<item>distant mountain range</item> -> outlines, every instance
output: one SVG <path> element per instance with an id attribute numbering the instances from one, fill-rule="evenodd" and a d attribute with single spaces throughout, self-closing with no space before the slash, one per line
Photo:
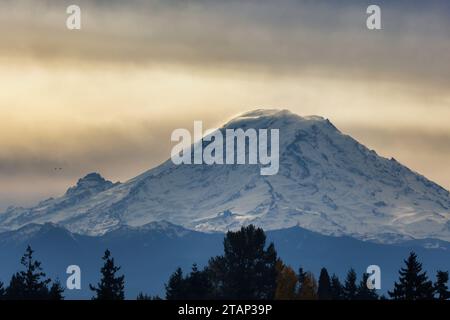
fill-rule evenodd
<path id="1" fill-rule="evenodd" d="M 106 248 L 110 249 L 117 264 L 122 266 L 121 272 L 126 275 L 126 294 L 129 299 L 135 298 L 140 291 L 164 296 L 164 286 L 170 275 L 179 265 L 188 273 L 193 263 L 197 263 L 201 266 L 205 265 L 210 257 L 223 253 L 223 233 L 206 233 L 189 230 L 163 221 L 152 223 L 139 227 L 122 226 L 101 236 L 90 236 L 74 234 L 62 227 L 52 224 L 37 225 L 31 224 L 14 231 L 10 231 L 0 234 L 0 280 L 7 283 L 13 273 L 19 269 L 20 258 L 28 244 L 32 245 L 37 259 L 41 261 L 45 272 L 54 279 L 58 277 L 64 284 L 67 277 L 65 271 L 68 265 L 75 264 L 81 266 L 82 282 L 82 290 L 65 291 L 66 298 L 90 298 L 92 294 L 87 287 L 89 283 L 97 283 L 100 276 L 101 258 Z M 437 240 L 419 240 L 407 241 L 401 244 L 379 244 L 358 240 L 344 236 L 340 237 L 326 236 L 297 227 L 267 232 L 268 240 L 274 242 L 277 250 L 283 261 L 296 269 L 300 266 L 307 270 L 311 270 L 318 276 L 321 267 L 327 267 L 330 272 L 335 272 L 343 279 L 349 268 L 354 267 L 360 277 L 369 265 L 374 264 L 381 266 L 382 285 L 381 292 L 391 289 L 398 276 L 397 272 L 410 251 L 415 250 L 433 280 L 436 270 L 448 268 L 450 264 L 450 243 Z"/>
<path id="2" fill-rule="evenodd" d="M 220 130 L 240 128 L 280 129 L 280 169 L 278 174 L 273 176 L 260 176 L 258 165 L 174 165 L 170 160 L 122 184 L 107 181 L 98 174 L 92 173 L 81 179 L 61 197 L 43 201 L 31 208 L 10 208 L 0 215 L 0 231 L 10 231 L 32 224 L 55 223 L 75 233 L 83 235 L 99 236 L 128 227 L 137 227 L 164 220 L 188 229 L 205 232 L 222 232 L 252 223 L 267 230 L 279 230 L 296 226 L 325 235 L 346 236 L 361 240 L 382 243 L 398 243 L 408 240 L 433 238 L 450 242 L 450 196 L 448 191 L 392 159 L 385 159 L 335 128 L 330 121 L 317 116 L 301 117 L 285 110 L 256 110 L 242 115 L 228 122 Z"/>

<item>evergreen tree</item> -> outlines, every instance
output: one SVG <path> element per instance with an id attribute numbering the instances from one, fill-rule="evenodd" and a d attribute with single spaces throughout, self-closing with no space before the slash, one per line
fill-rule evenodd
<path id="1" fill-rule="evenodd" d="M 332 299 L 335 300 L 342 300 L 344 297 L 343 291 L 343 287 L 338 277 L 334 274 L 333 274 L 331 278 L 331 291 Z"/>
<path id="2" fill-rule="evenodd" d="M 199 271 L 197 266 L 195 263 L 192 267 L 192 270 L 189 276 L 184 280 L 186 287 L 185 286 L 186 294 L 185 299 L 196 300 L 211 299 L 213 291 L 212 284 L 208 274 L 207 270 Z"/>
<path id="3" fill-rule="evenodd" d="M 101 274 L 102 276 L 100 281 L 96 287 L 90 284 L 90 290 L 94 291 L 97 294 L 91 299 L 96 300 L 124 300 L 124 275 L 118 276 L 116 274 L 120 269 L 120 267 L 116 266 L 109 250 L 106 250 L 104 255 L 102 259 L 104 260 L 104 265 L 101 269 Z"/>
<path id="4" fill-rule="evenodd" d="M 64 298 L 63 294 L 64 290 L 64 289 L 59 280 L 56 280 L 51 286 L 49 292 L 49 299 L 52 300 L 63 300 Z"/>
<path id="5" fill-rule="evenodd" d="M 211 259 L 208 267 L 213 273 L 213 278 L 214 290 L 219 298 L 234 299 L 273 299 L 275 293 L 277 272 L 276 270 L 277 254 L 272 242 L 265 250 L 266 240 L 266 235 L 262 229 L 249 225 L 236 232 L 228 232 L 224 240 L 224 255 Z"/>
<path id="6" fill-rule="evenodd" d="M 359 300 L 377 300 L 378 298 L 378 294 L 377 294 L 375 289 L 369 289 L 367 285 L 368 277 L 369 279 L 369 274 L 365 273 L 364 273 L 361 281 L 357 289 L 356 299 Z"/>
<path id="7" fill-rule="evenodd" d="M 322 268 L 320 273 L 318 287 L 318 299 L 321 300 L 332 300 L 331 281 L 328 272 L 326 268 Z"/>
<path id="8" fill-rule="evenodd" d="M 282 261 L 278 260 L 276 265 L 277 273 L 277 278 L 276 282 L 277 284 L 274 299 L 279 300 L 293 300 L 298 298 L 298 295 L 296 291 L 297 285 L 297 276 L 295 272 L 291 267 L 284 265 Z"/>
<path id="9" fill-rule="evenodd" d="M 304 281 L 306 274 L 306 273 L 302 267 L 299 267 L 297 278 L 298 284 L 298 289 L 297 287 L 298 294 L 299 296 L 302 289 L 302 285 Z"/>
<path id="10" fill-rule="evenodd" d="M 45 274 L 42 270 L 41 263 L 33 258 L 34 251 L 28 245 L 25 253 L 21 259 L 21 264 L 24 266 L 25 270 L 16 273 L 12 276 L 9 287 L 6 290 L 6 298 L 14 300 L 40 300 L 49 298 L 49 291 L 48 286 L 52 279 L 47 279 Z"/>
<path id="11" fill-rule="evenodd" d="M 25 292 L 25 286 L 22 276 L 21 278 L 18 272 L 14 274 L 13 274 L 10 280 L 9 286 L 6 289 L 5 298 L 11 300 L 21 300 L 26 299 Z"/>
<path id="12" fill-rule="evenodd" d="M 424 300 L 433 299 L 434 293 L 432 282 L 427 279 L 426 271 L 422 272 L 422 264 L 417 259 L 417 255 L 413 252 L 411 252 L 408 258 L 404 262 L 406 266 L 399 271 L 399 282 L 395 282 L 393 291 L 388 291 L 389 296 L 396 300 Z"/>
<path id="13" fill-rule="evenodd" d="M 218 256 L 210 259 L 207 268 L 209 277 L 211 281 L 212 285 L 212 298 L 217 299 L 225 299 L 225 294 L 226 290 L 225 281 L 228 272 L 227 268 L 227 264 L 223 256 Z"/>
<path id="14" fill-rule="evenodd" d="M 303 277 L 303 281 L 301 285 L 301 289 L 299 295 L 299 299 L 304 300 L 315 300 L 318 298 L 317 293 L 318 288 L 317 286 L 317 282 L 315 279 L 314 275 L 310 272 L 306 272 Z"/>
<path id="15" fill-rule="evenodd" d="M 348 300 L 352 300 L 356 299 L 357 291 L 357 287 L 356 283 L 357 277 L 355 270 L 352 268 L 348 271 L 347 275 L 343 289 L 343 295 L 344 299 Z"/>
<path id="16" fill-rule="evenodd" d="M 206 268 L 202 271 L 198 270 L 197 264 L 193 264 L 191 272 L 188 276 L 184 277 L 181 268 L 179 268 L 172 274 L 166 287 L 166 300 L 197 300 L 210 299 L 214 297 L 214 290 L 210 276 L 210 271 Z"/>
<path id="17" fill-rule="evenodd" d="M 185 299 L 187 294 L 186 291 L 186 285 L 182 270 L 181 268 L 177 268 L 177 270 L 171 275 L 169 279 L 168 284 L 165 285 L 166 291 L 166 299 L 169 300 L 180 300 Z"/>
<path id="18" fill-rule="evenodd" d="M 437 271 L 436 281 L 434 285 L 434 289 L 438 300 L 446 300 L 450 299 L 450 293 L 449 289 L 447 285 L 449 278 L 449 274 L 447 270 L 447 272 L 441 271 Z"/>

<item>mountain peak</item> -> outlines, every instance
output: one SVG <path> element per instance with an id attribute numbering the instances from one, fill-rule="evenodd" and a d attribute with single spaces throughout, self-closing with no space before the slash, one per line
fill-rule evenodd
<path id="1" fill-rule="evenodd" d="M 260 108 L 262 109 L 257 109 L 245 112 L 237 116 L 235 119 L 254 118 L 252 119 L 259 118 L 265 118 L 269 117 L 273 119 L 287 117 L 307 120 L 314 121 L 327 121 L 324 117 L 316 115 L 303 116 L 303 117 L 296 114 L 287 109 L 264 109 Z"/>
<path id="2" fill-rule="evenodd" d="M 254 110 L 248 111 L 238 115 L 231 119 L 229 122 L 230 123 L 246 121 L 250 121 L 255 122 L 253 121 L 269 119 L 274 120 L 282 118 L 296 118 L 300 119 L 301 117 L 293 113 L 286 109 L 256 109 Z"/>
<path id="3" fill-rule="evenodd" d="M 279 156 L 280 169 L 277 175 L 269 176 L 258 175 L 258 167 L 250 165 L 187 165 L 175 166 L 170 160 L 116 187 L 97 173 L 92 173 L 79 180 L 76 186 L 69 189 L 64 197 L 52 200 L 30 209 L 16 209 L 0 215 L 0 228 L 12 229 L 34 222 L 43 223 L 49 221 L 56 222 L 74 232 L 93 235 L 101 235 L 120 226 L 144 226 L 151 222 L 164 220 L 191 230 L 225 232 L 251 223 L 268 230 L 288 228 L 297 225 L 306 229 L 328 235 L 345 235 L 360 239 L 381 242 L 396 242 L 400 239 L 435 238 L 448 241 L 450 237 L 450 199 L 447 191 L 399 163 L 379 156 L 354 139 L 335 128 L 328 119 L 316 116 L 301 117 L 286 110 L 260 109 L 244 113 L 230 121 L 220 129 L 280 129 Z M 169 228 L 163 222 L 143 228 Z"/>
<path id="4" fill-rule="evenodd" d="M 262 109 L 257 109 L 245 112 L 238 116 L 239 117 L 245 118 L 252 117 L 252 118 L 257 117 L 273 117 L 285 115 L 296 116 L 296 115 L 286 109 L 264 109 L 260 108 Z"/>
<path id="5" fill-rule="evenodd" d="M 235 129 L 239 128 L 246 129 L 250 128 L 259 129 L 273 128 L 279 129 L 283 128 L 285 132 L 288 127 L 294 130 L 303 129 L 307 130 L 321 128 L 330 129 L 333 131 L 338 131 L 334 125 L 327 119 L 323 117 L 315 115 L 305 116 L 300 116 L 286 109 L 257 109 L 243 113 L 233 118 L 224 125 L 224 128 L 228 128 Z"/>
<path id="6" fill-rule="evenodd" d="M 87 193 L 91 194 L 100 192 L 108 189 L 115 185 L 114 183 L 102 177 L 99 173 L 94 172 L 88 174 L 82 178 L 78 180 L 77 184 L 74 186 L 69 188 L 66 193 L 66 196 L 72 196 L 79 195 Z"/>

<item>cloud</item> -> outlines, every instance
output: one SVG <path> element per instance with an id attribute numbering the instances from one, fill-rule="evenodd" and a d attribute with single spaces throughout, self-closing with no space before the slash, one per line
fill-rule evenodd
<path id="1" fill-rule="evenodd" d="M 31 175 L 44 176 L 54 172 L 55 168 L 61 168 L 67 176 L 76 177 L 84 173 L 87 167 L 95 171 L 100 163 L 105 173 L 115 177 L 130 178 L 130 172 L 137 175 L 139 167 L 146 170 L 164 160 L 166 155 L 170 154 L 168 149 L 171 145 L 160 142 L 170 135 L 169 128 L 154 124 L 150 125 L 147 121 L 135 121 L 132 129 L 124 127 L 122 123 L 114 123 L 95 125 L 69 126 L 65 128 L 55 128 L 48 130 L 44 130 L 40 127 L 33 129 L 22 139 L 18 138 L 12 144 L 4 145 L 0 154 L 0 176 L 4 177 L 9 176 Z"/>
<path id="2" fill-rule="evenodd" d="M 28 203 L 50 195 L 60 194 L 81 176 L 91 171 L 99 171 L 112 180 L 126 180 L 168 158 L 170 150 L 170 133 L 174 128 L 189 127 L 193 120 L 204 120 L 209 127 L 217 126 L 237 113 L 257 107 L 287 108 L 301 115 L 316 114 L 328 117 L 336 126 L 385 156 L 395 158 L 446 187 L 450 187 L 449 157 L 450 77 L 450 1 L 377 1 L 382 7 L 383 31 L 369 31 L 365 28 L 366 6 L 373 1 L 227 0 L 129 0 L 77 0 L 82 9 L 82 31 L 70 31 L 65 28 L 66 8 L 73 0 L 3 0 L 0 7 L 0 206 Z"/>
<path id="3" fill-rule="evenodd" d="M 431 82 L 435 85 L 447 85 L 450 78 L 450 65 L 446 62 L 450 52 L 450 36 L 449 5 L 443 2 L 431 1 L 425 6 L 415 1 L 383 1 L 382 6 L 383 31 L 368 31 L 365 26 L 367 1 L 302 1 L 286 0 L 278 2 L 267 1 L 80 1 L 84 28 L 80 31 L 68 31 L 65 27 L 65 8 L 70 1 L 47 1 L 40 5 L 18 5 L 8 2 L 2 6 L 12 6 L 17 9 L 1 10 L 9 26 L 1 31 L 3 40 L 0 44 L 0 51 L 4 54 L 11 52 L 45 60 L 70 60 L 99 63 L 162 64 L 177 64 L 215 68 L 228 68 L 252 71 L 261 71 L 278 74 L 319 73 L 340 77 L 380 77 L 410 81 Z"/>
<path id="4" fill-rule="evenodd" d="M 162 144 L 168 134 L 167 128 L 161 127 L 154 123 L 150 126 L 148 122 L 134 122 L 132 130 L 124 127 L 122 123 L 114 123 L 99 125 L 69 126 L 65 129 L 55 128 L 46 131 L 39 128 L 23 136 L 21 141 L 16 141 L 8 145 L 2 144 L 0 155 L 0 211 L 10 205 L 30 205 L 45 198 L 61 195 L 70 186 L 76 183 L 79 178 L 91 172 L 99 172 L 106 177 L 115 181 L 119 180 L 124 181 L 159 164 L 169 153 L 170 144 Z"/>

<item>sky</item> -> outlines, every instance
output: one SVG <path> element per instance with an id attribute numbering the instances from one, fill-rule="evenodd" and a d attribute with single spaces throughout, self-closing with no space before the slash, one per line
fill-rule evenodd
<path id="1" fill-rule="evenodd" d="M 1 0 L 0 5 L 0 211 L 11 205 L 30 205 L 47 197 L 60 195 L 79 178 L 90 172 L 98 172 L 112 181 L 125 181 L 157 165 L 170 157 L 170 133 L 177 128 L 192 128 L 194 120 L 204 120 L 204 127 L 218 127 L 237 114 L 257 108 L 273 108 L 288 109 L 300 115 L 319 115 L 329 119 L 339 129 L 385 157 L 392 157 L 450 190 L 450 4 L 444 1 L 319 1 L 284 0 L 276 1 L 162 0 L 158 1 L 70 0 Z M 366 9 L 369 4 L 379 4 L 381 8 L 382 30 L 367 30 L 366 25 Z M 81 6 L 82 30 L 68 30 L 66 7 L 72 4 Z"/>

